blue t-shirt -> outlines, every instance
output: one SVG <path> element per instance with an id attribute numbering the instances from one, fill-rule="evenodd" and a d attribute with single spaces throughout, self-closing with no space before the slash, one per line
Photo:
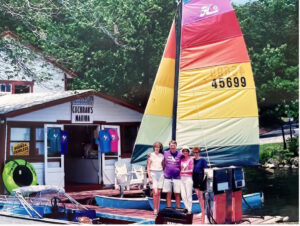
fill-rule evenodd
<path id="1" fill-rule="evenodd" d="M 66 154 L 67 152 L 68 136 L 68 135 L 67 131 L 61 131 L 61 154 Z"/>
<path id="2" fill-rule="evenodd" d="M 99 131 L 99 135 L 100 149 L 102 153 L 106 153 L 111 152 L 111 139 L 112 139 L 110 134 L 108 130 L 104 129 L 106 130 L 101 130 Z"/>
<path id="3" fill-rule="evenodd" d="M 193 172 L 196 173 L 202 173 L 204 172 L 204 168 L 207 168 L 207 162 L 204 158 L 200 158 L 199 160 L 194 159 L 194 168 Z"/>
<path id="4" fill-rule="evenodd" d="M 49 154 L 53 154 L 60 153 L 61 151 L 61 129 L 59 128 L 48 128 L 48 135 L 47 135 L 50 148 L 48 151 Z"/>

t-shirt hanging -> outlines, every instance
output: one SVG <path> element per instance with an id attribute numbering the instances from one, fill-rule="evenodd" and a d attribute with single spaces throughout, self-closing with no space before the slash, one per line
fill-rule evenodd
<path id="1" fill-rule="evenodd" d="M 68 136 L 68 135 L 67 131 L 61 131 L 61 154 L 66 154 L 67 152 Z"/>
<path id="2" fill-rule="evenodd" d="M 102 153 L 106 153 L 111 152 L 111 137 L 109 132 L 106 128 L 105 130 L 100 130 L 99 133 L 100 149 Z"/>
<path id="3" fill-rule="evenodd" d="M 110 129 L 108 130 L 111 136 L 111 151 L 114 152 L 118 152 L 118 143 L 119 139 L 118 132 L 114 129 Z"/>

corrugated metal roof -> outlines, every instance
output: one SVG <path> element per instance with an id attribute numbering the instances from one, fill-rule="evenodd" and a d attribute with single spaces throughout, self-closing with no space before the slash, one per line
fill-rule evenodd
<path id="1" fill-rule="evenodd" d="M 11 94 L 0 96 L 0 114 L 6 114 L 6 113 L 35 106 L 36 105 L 40 105 L 49 102 L 69 97 L 84 93 L 94 91 L 92 90 L 74 90 L 70 91 L 59 91 L 53 92 L 37 93 L 15 94 Z"/>

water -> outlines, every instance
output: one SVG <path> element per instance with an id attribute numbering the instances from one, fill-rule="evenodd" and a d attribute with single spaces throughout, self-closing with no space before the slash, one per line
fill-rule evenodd
<path id="1" fill-rule="evenodd" d="M 299 173 L 298 169 L 277 169 L 268 171 L 262 168 L 249 168 L 251 167 L 245 169 L 246 187 L 243 193 L 246 194 L 262 191 L 264 193 L 265 201 L 262 208 L 259 210 L 251 210 L 247 213 L 259 215 L 280 216 L 289 216 L 289 222 L 299 222 Z"/>

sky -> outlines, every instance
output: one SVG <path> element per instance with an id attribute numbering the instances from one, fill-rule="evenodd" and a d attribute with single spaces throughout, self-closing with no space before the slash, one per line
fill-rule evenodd
<path id="1" fill-rule="evenodd" d="M 240 5 L 250 1 L 254 1 L 252 0 L 230 0 L 232 4 L 233 3 L 237 5 Z"/>

